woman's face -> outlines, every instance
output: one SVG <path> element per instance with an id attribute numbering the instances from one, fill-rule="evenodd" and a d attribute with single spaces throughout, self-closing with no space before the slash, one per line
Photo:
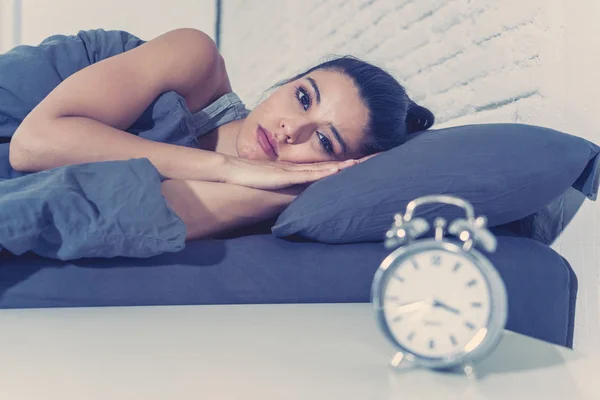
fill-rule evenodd
<path id="1" fill-rule="evenodd" d="M 278 87 L 269 97 L 252 111 L 244 121 L 236 142 L 236 149 L 240 157 L 249 159 L 274 160 L 298 163 L 306 163 L 357 158 L 362 157 L 361 150 L 366 139 L 364 132 L 368 121 L 368 110 L 362 101 L 352 80 L 343 74 L 335 71 L 317 70 L 300 79 Z"/>

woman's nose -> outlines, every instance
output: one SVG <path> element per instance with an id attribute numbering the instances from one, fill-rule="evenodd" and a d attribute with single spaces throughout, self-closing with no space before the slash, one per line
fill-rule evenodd
<path id="1" fill-rule="evenodd" d="M 285 142 L 289 142 L 293 141 L 294 134 L 293 132 L 294 130 L 290 121 L 283 121 L 283 119 L 280 123 L 280 127 L 282 132 L 284 136 L 283 139 Z"/>
<path id="2" fill-rule="evenodd" d="M 305 130 L 306 124 L 301 121 L 294 121 L 289 120 L 285 121 L 281 121 L 280 126 L 281 130 L 284 135 L 284 141 L 289 143 L 293 143 L 299 141 L 303 131 Z"/>

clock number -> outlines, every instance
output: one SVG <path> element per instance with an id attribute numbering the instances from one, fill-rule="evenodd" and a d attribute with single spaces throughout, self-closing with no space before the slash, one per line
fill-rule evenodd
<path id="1" fill-rule="evenodd" d="M 411 259 L 412 264 L 414 268 L 414 269 L 418 270 L 419 268 L 419 266 L 414 259 Z"/>
<path id="2" fill-rule="evenodd" d="M 437 266 L 439 266 L 441 263 L 441 259 L 440 255 L 437 254 L 432 256 L 431 261 L 432 265 Z"/>
<path id="3" fill-rule="evenodd" d="M 454 335 L 450 335 L 450 342 L 451 342 L 453 346 L 456 346 L 457 345 L 457 341 Z"/>
<path id="4" fill-rule="evenodd" d="M 430 349 L 434 349 L 435 347 L 435 341 L 432 339 L 430 339 L 429 343 L 429 347 Z"/>
<path id="5" fill-rule="evenodd" d="M 457 262 L 453 268 L 453 272 L 457 272 L 460 268 L 463 265 L 459 262 Z"/>
<path id="6" fill-rule="evenodd" d="M 477 280 L 473 279 L 471 281 L 467 282 L 466 286 L 470 287 L 474 286 L 477 282 Z"/>
<path id="7" fill-rule="evenodd" d="M 475 308 L 480 308 L 482 307 L 482 303 L 480 302 L 473 302 L 472 301 L 471 306 Z"/>
<path id="8" fill-rule="evenodd" d="M 465 326 L 471 330 L 474 330 L 475 329 L 475 325 L 473 323 L 469 322 L 465 322 Z"/>

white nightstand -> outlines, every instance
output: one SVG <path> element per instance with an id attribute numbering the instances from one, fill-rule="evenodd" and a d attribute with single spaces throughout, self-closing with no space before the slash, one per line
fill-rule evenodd
<path id="1" fill-rule="evenodd" d="M 13 400 L 30 399 L 58 400 L 211 399 L 343 400 L 412 399 L 600 399 L 600 362 L 582 354 L 520 335 L 508 332 L 494 353 L 478 367 L 482 380 L 470 381 L 463 376 L 418 370 L 396 372 L 387 367 L 394 352 L 377 329 L 369 304 L 316 304 L 312 305 L 255 305 L 7 310 L 0 310 L 0 398 Z"/>

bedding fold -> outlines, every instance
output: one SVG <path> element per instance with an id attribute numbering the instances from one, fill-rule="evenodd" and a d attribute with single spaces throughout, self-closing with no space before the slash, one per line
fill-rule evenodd
<path id="1" fill-rule="evenodd" d="M 72 165 L 53 169 L 12 179 L 0 180 L 0 247 L 13 254 L 20 255 L 30 251 L 41 256 L 63 260 L 97 257 L 110 258 L 118 256 L 144 258 L 168 252 L 177 252 L 185 247 L 186 228 L 183 222 L 169 207 L 161 192 L 161 176 L 148 159 L 133 159 L 126 161 L 111 161 Z"/>

